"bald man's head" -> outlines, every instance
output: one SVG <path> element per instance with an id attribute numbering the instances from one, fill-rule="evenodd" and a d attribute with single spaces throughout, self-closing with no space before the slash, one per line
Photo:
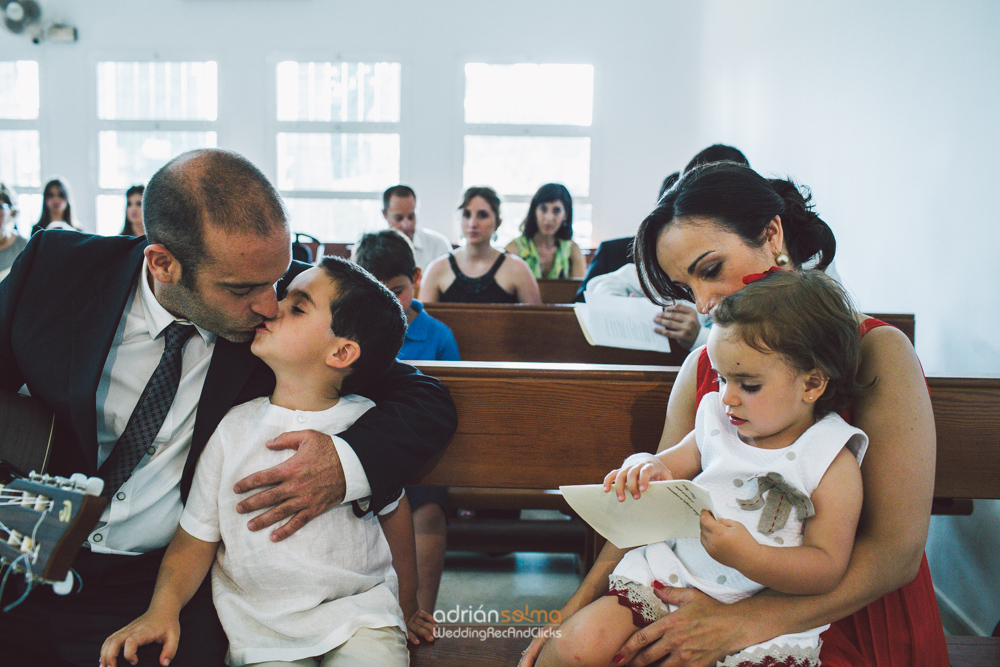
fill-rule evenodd
<path id="1" fill-rule="evenodd" d="M 143 197 L 143 216 L 147 238 L 151 244 L 163 244 L 182 266 L 182 282 L 191 288 L 199 268 L 207 261 L 211 261 L 205 242 L 205 229 L 208 224 L 228 234 L 268 237 L 283 229 L 287 230 L 287 216 L 279 194 L 259 169 L 239 154 L 218 149 L 199 149 L 182 154 L 164 165 L 149 181 Z"/>

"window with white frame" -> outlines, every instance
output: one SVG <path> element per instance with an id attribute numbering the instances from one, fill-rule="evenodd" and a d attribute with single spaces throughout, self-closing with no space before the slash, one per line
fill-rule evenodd
<path id="1" fill-rule="evenodd" d="M 592 111 L 594 66 L 577 64 L 498 64 L 468 63 L 465 67 L 465 88 L 464 187 L 486 185 L 494 188 L 503 200 L 501 215 L 506 222 L 498 229 L 499 245 L 504 245 L 519 234 L 519 224 L 525 218 L 531 197 L 540 186 L 549 182 L 564 183 L 573 197 L 573 238 L 583 247 L 590 247 L 593 213 L 590 196 Z"/>
<path id="2" fill-rule="evenodd" d="M 399 63 L 379 62 L 306 62 L 282 61 L 276 67 L 277 87 L 276 182 L 289 211 L 292 231 L 310 234 L 326 242 L 352 242 L 364 231 L 384 226 L 381 216 L 381 195 L 385 189 L 399 182 L 401 67 Z"/>
<path id="3" fill-rule="evenodd" d="M 40 132 L 38 128 L 39 112 L 39 70 L 37 61 L 0 61 L 0 181 L 17 191 L 18 216 L 17 221 L 18 231 L 28 237 L 32 224 L 39 218 L 42 203 L 41 186 Z"/>
<path id="4" fill-rule="evenodd" d="M 98 166 L 97 233 L 109 235 L 121 233 L 125 217 L 125 190 L 134 185 L 144 185 L 161 166 L 179 154 L 192 149 L 217 146 L 217 64 L 213 62 L 158 62 L 99 62 L 97 68 L 98 104 Z"/>

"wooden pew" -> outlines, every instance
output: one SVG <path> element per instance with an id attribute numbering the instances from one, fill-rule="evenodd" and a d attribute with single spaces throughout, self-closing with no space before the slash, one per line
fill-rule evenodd
<path id="1" fill-rule="evenodd" d="M 463 360 L 472 361 L 598 363 L 636 365 L 680 365 L 688 352 L 677 346 L 671 353 L 593 346 L 588 343 L 575 316 L 573 306 L 565 305 L 479 304 L 425 303 L 425 310 L 448 326 L 455 335 Z"/>
<path id="2" fill-rule="evenodd" d="M 476 304 L 426 303 L 425 308 L 429 314 L 445 323 L 455 335 L 463 361 L 584 363 L 639 365 L 680 365 L 688 352 L 679 346 L 673 346 L 670 354 L 590 345 L 583 334 L 571 305 Z M 873 315 L 896 326 L 914 341 L 914 316 L 909 314 L 879 314 Z"/>
<path id="3" fill-rule="evenodd" d="M 573 303 L 577 292 L 583 280 L 575 277 L 571 279 L 544 279 L 538 280 L 541 298 L 543 304 L 568 304 Z"/>
<path id="4" fill-rule="evenodd" d="M 451 392 L 459 412 L 458 429 L 446 451 L 414 477 L 414 482 L 459 487 L 551 489 L 561 484 L 595 483 L 632 452 L 656 450 L 667 399 L 677 368 L 511 363 L 417 362 L 421 370 L 442 380 Z M 935 496 L 954 498 L 1000 498 L 1000 378 L 928 378 L 938 439 Z M 413 667 L 472 665 L 515 665 L 529 639 L 494 637 L 484 642 L 475 637 L 446 639 L 410 650 Z M 975 667 L 1000 664 L 1000 638 L 949 638 L 952 667 Z"/>

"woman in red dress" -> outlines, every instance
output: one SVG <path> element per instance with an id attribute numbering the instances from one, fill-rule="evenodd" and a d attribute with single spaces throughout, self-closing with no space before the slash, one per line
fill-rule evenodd
<path id="1" fill-rule="evenodd" d="M 830 594 L 794 597 L 767 591 L 734 604 L 722 604 L 693 589 L 662 588 L 660 598 L 682 608 L 635 633 L 616 657 L 617 664 L 708 667 L 741 649 L 779 635 L 833 623 L 824 635 L 821 659 L 825 667 L 937 667 L 948 664 L 947 651 L 924 551 L 933 492 L 936 442 L 932 409 L 919 363 L 909 340 L 899 331 L 867 317 L 858 322 L 863 337 L 860 383 L 874 382 L 874 387 L 853 405 L 849 419 L 870 437 L 869 451 L 862 467 L 865 500 L 849 568 L 840 584 Z M 646 295 L 664 304 L 676 299 L 694 300 L 700 312 L 709 312 L 720 299 L 743 287 L 743 278 L 776 267 L 795 269 L 807 263 L 823 270 L 832 260 L 836 246 L 832 231 L 812 210 L 807 196 L 789 181 L 763 178 L 746 166 L 727 162 L 704 165 L 685 174 L 644 221 L 636 236 L 636 262 Z M 672 388 L 659 449 L 673 446 L 692 430 L 698 401 L 705 392 L 714 390 L 716 380 L 703 351 L 688 356 Z M 608 543 L 579 588 L 562 610 L 563 620 L 607 591 L 608 577 L 625 552 Z M 536 639 L 525 652 L 521 667 L 532 665 L 545 639 Z"/>

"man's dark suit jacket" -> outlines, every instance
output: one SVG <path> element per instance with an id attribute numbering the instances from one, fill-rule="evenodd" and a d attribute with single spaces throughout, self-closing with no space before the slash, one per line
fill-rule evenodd
<path id="1" fill-rule="evenodd" d="M 598 247 L 589 265 L 575 298 L 576 302 L 583 302 L 587 283 L 594 277 L 615 271 L 626 264 L 634 261 L 632 247 L 635 237 L 625 237 L 602 242 Z"/>
<path id="2" fill-rule="evenodd" d="M 0 286 L 0 387 L 14 391 L 26 383 L 32 395 L 47 403 L 56 413 L 56 438 L 47 472 L 65 476 L 75 472 L 97 474 L 96 393 L 100 377 L 125 306 L 141 272 L 145 238 L 101 237 L 66 231 L 45 231 L 34 236 Z M 403 483 L 421 465 L 444 446 L 456 428 L 457 416 L 446 387 L 398 361 L 384 378 L 361 392 L 377 404 L 341 435 L 352 446 L 367 474 L 372 492 L 371 510 L 377 511 L 397 496 Z M 198 456 L 223 416 L 234 405 L 271 393 L 275 380 L 270 368 L 251 354 L 249 343 L 235 344 L 218 336 L 198 407 L 192 443 L 181 483 L 182 497 L 186 498 Z M 279 299 L 288 281 L 308 266 L 295 263 L 279 284 Z"/>

